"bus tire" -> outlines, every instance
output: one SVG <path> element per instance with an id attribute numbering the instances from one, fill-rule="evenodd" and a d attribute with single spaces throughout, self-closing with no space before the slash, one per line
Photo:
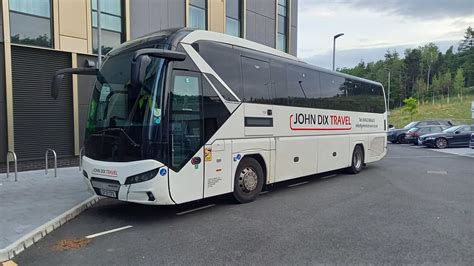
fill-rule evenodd
<path id="1" fill-rule="evenodd" d="M 239 203 L 247 203 L 255 200 L 262 190 L 264 181 L 264 176 L 262 167 L 256 159 L 249 157 L 244 157 L 240 162 L 235 173 L 233 197 Z"/>
<path id="2" fill-rule="evenodd" d="M 352 153 L 351 165 L 348 169 L 347 167 L 347 172 L 351 174 L 358 174 L 362 169 L 364 165 L 364 151 L 361 145 L 356 145 L 354 148 L 353 155 Z"/>

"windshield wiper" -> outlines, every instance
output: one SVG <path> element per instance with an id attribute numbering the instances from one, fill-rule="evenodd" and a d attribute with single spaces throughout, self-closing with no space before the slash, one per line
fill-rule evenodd
<path id="1" fill-rule="evenodd" d="M 139 147 L 140 145 L 133 140 L 123 129 L 124 128 L 117 127 L 113 127 L 111 128 L 107 128 L 100 131 L 95 135 L 97 135 L 101 133 L 103 133 L 111 131 L 120 131 L 127 139 L 133 146 L 134 147 Z"/>

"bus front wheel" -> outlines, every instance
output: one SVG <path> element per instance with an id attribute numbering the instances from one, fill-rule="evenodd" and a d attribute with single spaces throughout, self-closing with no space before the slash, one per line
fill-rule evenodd
<path id="1" fill-rule="evenodd" d="M 361 171 L 364 164 L 364 151 L 362 146 L 360 145 L 356 145 L 354 148 L 354 150 L 352 156 L 351 165 L 347 170 L 348 173 L 352 174 L 356 174 L 360 172 Z"/>
<path id="2" fill-rule="evenodd" d="M 239 203 L 245 203 L 249 202 L 254 201 L 262 190 L 264 181 L 264 176 L 262 167 L 258 161 L 250 157 L 246 157 L 241 160 L 239 164 L 235 175 L 233 196 L 235 200 Z"/>

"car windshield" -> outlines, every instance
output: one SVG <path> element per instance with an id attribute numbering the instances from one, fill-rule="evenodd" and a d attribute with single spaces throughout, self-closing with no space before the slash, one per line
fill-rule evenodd
<path id="1" fill-rule="evenodd" d="M 460 126 L 454 126 L 444 130 L 443 132 L 450 133 L 452 133 L 458 130 L 463 127 L 462 125 Z"/>
<path id="2" fill-rule="evenodd" d="M 418 123 L 416 122 L 412 122 L 408 124 L 403 128 L 405 129 L 409 129 L 413 127 Z"/>
<path id="3" fill-rule="evenodd" d="M 138 160 L 144 157 L 143 151 L 146 140 L 153 139 L 152 132 L 160 132 L 159 128 L 161 120 L 160 100 L 165 66 L 165 59 L 153 58 L 151 63 L 146 70 L 144 85 L 139 89 L 132 88 L 130 84 L 131 64 L 135 51 L 124 52 L 107 58 L 97 77 L 90 105 L 86 129 L 85 147 L 87 155 L 93 159 L 109 161 L 129 161 Z"/>

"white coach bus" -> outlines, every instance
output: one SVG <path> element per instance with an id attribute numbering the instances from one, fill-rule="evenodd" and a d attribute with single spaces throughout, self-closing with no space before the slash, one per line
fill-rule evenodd
<path id="1" fill-rule="evenodd" d="M 100 70 L 83 68 L 59 70 L 55 75 L 52 92 L 53 97 L 57 97 L 60 81 L 64 74 L 84 74 L 97 75 L 91 98 L 84 143 L 83 176 L 90 189 L 99 195 L 136 203 L 161 205 L 178 204 L 223 194 L 231 193 L 239 203 L 253 201 L 265 185 L 309 175 L 345 168 L 352 173 L 359 173 L 365 164 L 379 160 L 385 156 L 387 117 L 384 90 L 379 83 L 312 66 L 286 53 L 246 40 L 213 32 L 185 29 L 175 29 L 162 31 L 125 43 L 108 53 Z"/>

